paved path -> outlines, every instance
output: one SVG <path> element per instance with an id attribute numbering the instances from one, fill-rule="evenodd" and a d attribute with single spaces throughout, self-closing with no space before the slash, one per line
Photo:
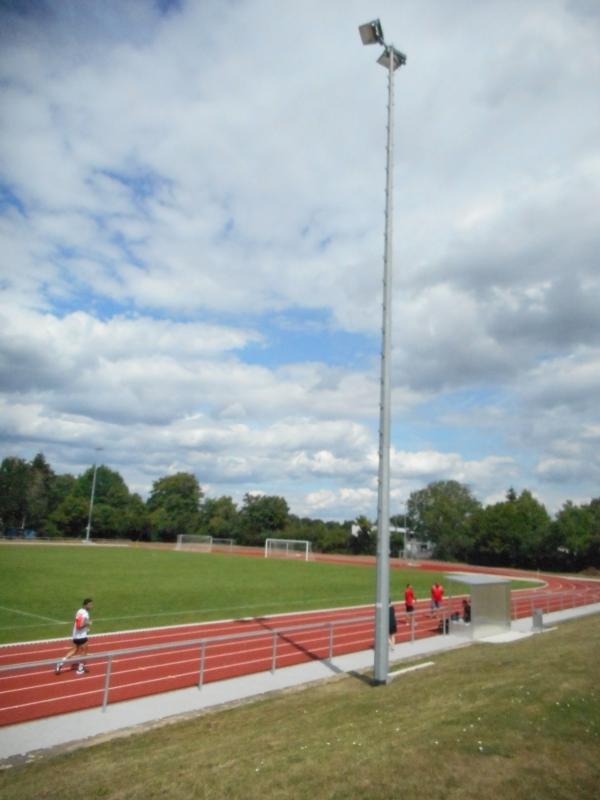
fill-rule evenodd
<path id="1" fill-rule="evenodd" d="M 335 675 L 370 669 L 373 665 L 373 650 L 365 650 L 334 658 L 331 663 L 314 661 L 280 669 L 274 674 L 266 672 L 234 678 L 205 685 L 201 690 L 190 688 L 109 705 L 105 712 L 96 708 L 60 715 L 50 718 L 8 726 L 0 729 L 0 761 L 27 754 L 33 759 L 35 751 L 70 744 L 77 746 L 101 736 L 133 731 L 136 727 L 244 700 L 258 696 L 327 679 Z M 458 635 L 446 635 L 398 644 L 389 661 L 395 663 L 418 657 L 427 658 L 441 652 L 465 646 L 471 643 Z M 569 619 L 600 613 L 600 603 L 549 613 L 544 616 L 545 628 Z M 527 617 L 512 622 L 513 638 L 532 633 L 532 617 Z M 500 637 L 504 642 L 511 637 Z"/>

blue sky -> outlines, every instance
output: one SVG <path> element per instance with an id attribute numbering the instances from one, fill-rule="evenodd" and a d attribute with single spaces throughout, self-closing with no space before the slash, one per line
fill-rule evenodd
<path id="1" fill-rule="evenodd" d="M 600 8 L 596 0 L 467 0 L 414 2 L 218 0 L 48 0 L 34 3 L 3 3 L 0 13 L 0 88 L 4 113 L 0 136 L 0 454 L 30 457 L 42 450 L 58 471 L 82 472 L 102 449 L 102 460 L 145 496 L 158 476 L 192 470 L 209 496 L 230 495 L 239 503 L 247 491 L 282 494 L 295 514 L 334 519 L 375 516 L 385 170 L 386 74 L 377 64 L 378 48 L 361 46 L 357 25 L 380 16 L 387 38 L 409 58 L 396 75 L 391 512 L 400 513 L 409 494 L 434 480 L 461 480 L 485 504 L 502 498 L 508 488 L 529 489 L 552 510 L 600 495 L 600 354 L 599 290 L 600 126 Z"/>

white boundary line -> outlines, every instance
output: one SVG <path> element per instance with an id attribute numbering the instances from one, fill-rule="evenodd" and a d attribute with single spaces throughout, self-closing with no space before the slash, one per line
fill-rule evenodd
<path id="1" fill-rule="evenodd" d="M 374 608 L 374 603 L 353 606 L 337 607 L 326 609 L 316 609 L 304 611 L 296 611 L 259 615 L 259 617 L 253 616 L 240 617 L 224 619 L 199 621 L 190 623 L 172 624 L 134 629 L 119 630 L 110 632 L 96 633 L 90 634 L 93 640 L 104 637 L 117 636 L 123 636 L 172 629 L 182 629 L 210 625 L 216 625 L 245 622 L 257 619 L 270 619 L 283 617 L 312 615 L 330 613 L 342 611 L 351 611 L 355 609 Z M 13 642 L 0 645 L 0 649 L 14 647 L 59 642 L 63 642 L 70 637 L 66 635 L 65 636 L 49 639 L 40 639 L 29 641 Z"/>
<path id="2" fill-rule="evenodd" d="M 188 623 L 162 625 L 97 633 L 92 634 L 94 639 L 112 636 L 124 636 L 163 630 L 168 629 L 182 629 L 207 625 L 215 625 L 245 622 L 258 618 L 254 615 L 250 616 L 210 620 L 204 620 Z M 374 603 L 334 607 L 331 608 L 268 613 L 259 615 L 260 618 L 287 617 L 291 616 L 332 613 L 342 611 L 349 611 L 374 607 Z M 62 642 L 70 637 L 66 635 L 60 637 L 41 639 L 0 644 L 0 649 L 13 647 Z M 517 592 L 526 591 L 536 591 L 544 587 L 533 587 L 529 589 L 525 588 L 511 591 Z M 392 603 L 403 605 L 403 599 L 391 600 Z M 421 598 L 416 602 L 429 603 L 428 598 Z M 519 580 L 513 576 L 501 575 L 512 580 Z M 68 624 L 67 622 L 51 620 L 53 623 Z M 120 617 L 111 619 L 119 620 L 133 617 Z M 183 614 L 197 612 L 193 611 L 177 612 Z M 464 595 L 453 595 L 453 597 L 458 598 Z M 103 618 L 96 618 L 99 622 Z M 206 612 L 207 609 L 198 610 Z M 533 584 L 537 579 L 532 579 Z M 246 606 L 242 608 L 250 608 Z"/>
<path id="3" fill-rule="evenodd" d="M 436 663 L 432 661 L 426 662 L 404 668 L 400 670 L 393 671 L 388 673 L 388 678 L 393 679 L 401 675 L 418 670 L 432 666 Z"/>
<path id="4" fill-rule="evenodd" d="M 0 606 L 0 610 L 7 611 L 13 613 L 44 620 L 45 621 L 58 624 L 69 624 L 63 620 L 59 620 L 41 615 L 12 608 Z"/>

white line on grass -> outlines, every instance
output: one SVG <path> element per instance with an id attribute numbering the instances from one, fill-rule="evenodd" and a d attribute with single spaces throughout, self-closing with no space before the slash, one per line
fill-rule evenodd
<path id="1" fill-rule="evenodd" d="M 66 624 L 65 620 L 59 620 L 52 618 L 29 612 L 23 611 L 23 610 L 0 606 L 0 610 L 7 611 L 13 613 L 20 614 L 26 616 L 44 620 L 48 622 L 62 624 Z"/>
<path id="2" fill-rule="evenodd" d="M 182 610 L 175 610 L 160 612 L 151 612 L 143 614 L 102 617 L 94 616 L 95 622 L 112 622 L 125 620 L 142 619 L 151 619 L 155 617 L 169 616 L 176 617 L 188 614 L 209 614 L 214 612 L 241 611 L 249 610 L 259 608 L 267 609 L 271 607 L 277 607 L 275 602 L 271 603 L 265 602 L 251 605 L 249 604 L 244 605 Z M 302 608 L 298 611 L 279 612 L 275 611 L 265 611 L 265 615 L 274 616 L 283 616 L 286 614 L 310 613 Z M 288 601 L 288 605 L 301 605 L 306 600 Z M 326 600 L 331 598 L 311 598 L 312 602 L 317 603 Z M 355 600 L 355 597 L 346 596 L 338 598 L 345 601 Z M 373 604 L 365 603 L 359 603 L 358 606 L 368 606 Z M 320 612 L 324 609 L 315 609 L 316 612 Z M 335 611 L 344 606 L 340 607 L 335 607 Z"/>
<path id="3" fill-rule="evenodd" d="M 388 673 L 388 678 L 392 679 L 404 674 L 414 671 L 433 666 L 435 662 L 430 661 L 411 666 L 398 670 L 393 671 Z"/>

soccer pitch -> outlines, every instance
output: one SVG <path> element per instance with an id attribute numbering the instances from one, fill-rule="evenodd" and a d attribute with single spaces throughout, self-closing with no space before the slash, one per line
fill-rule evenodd
<path id="1" fill-rule="evenodd" d="M 129 547 L 34 545 L 2 545 L 0 549 L 0 643 L 70 636 L 73 615 L 83 598 L 90 596 L 94 601 L 92 634 L 112 631 L 347 606 L 373 603 L 375 594 L 375 566 L 369 566 L 288 560 L 274 560 L 232 555 L 196 553 Z M 395 600 L 401 601 L 406 583 L 411 582 L 419 599 L 429 597 L 430 584 L 444 575 L 415 570 L 395 570 L 391 571 L 390 595 Z"/>

